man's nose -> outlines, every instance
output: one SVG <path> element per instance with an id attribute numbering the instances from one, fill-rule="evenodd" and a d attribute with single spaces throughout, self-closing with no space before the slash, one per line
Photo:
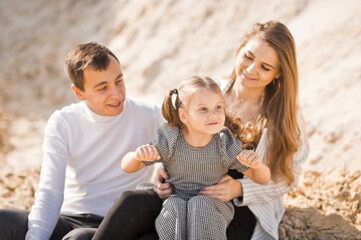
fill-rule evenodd
<path id="1" fill-rule="evenodd" d="M 120 95 L 120 91 L 117 86 L 113 86 L 112 88 L 111 86 L 111 91 L 110 93 L 112 98 L 119 98 L 121 94 Z"/>

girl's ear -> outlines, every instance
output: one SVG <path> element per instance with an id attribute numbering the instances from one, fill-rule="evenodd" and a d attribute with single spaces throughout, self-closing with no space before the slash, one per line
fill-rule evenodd
<path id="1" fill-rule="evenodd" d="M 186 112 L 185 109 L 181 108 L 178 109 L 179 116 L 181 121 L 185 124 L 188 122 L 188 117 Z"/>
<path id="2" fill-rule="evenodd" d="M 83 92 L 73 84 L 72 83 L 71 87 L 74 92 L 76 96 L 79 100 L 85 100 L 85 97 L 83 96 Z"/>

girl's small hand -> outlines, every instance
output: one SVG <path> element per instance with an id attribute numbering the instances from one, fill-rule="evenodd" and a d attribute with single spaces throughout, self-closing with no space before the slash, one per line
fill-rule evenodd
<path id="1" fill-rule="evenodd" d="M 136 149 L 136 159 L 139 161 L 150 161 L 159 160 L 160 158 L 159 154 L 155 146 L 148 144 L 141 146 Z"/>
<path id="2" fill-rule="evenodd" d="M 257 169 L 261 167 L 261 159 L 259 155 L 258 154 L 251 150 L 244 150 L 235 158 L 244 165 L 253 169 Z"/>

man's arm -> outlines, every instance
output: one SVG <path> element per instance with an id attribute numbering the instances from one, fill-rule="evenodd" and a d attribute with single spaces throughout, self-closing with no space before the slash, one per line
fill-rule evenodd
<path id="1" fill-rule="evenodd" d="M 38 239 L 36 240 L 49 239 L 57 223 L 63 201 L 63 197 L 65 178 L 65 173 L 67 162 L 69 158 L 65 134 L 65 127 L 57 119 L 57 117 L 53 115 L 49 120 L 45 129 L 43 148 L 43 159 L 39 185 L 35 195 L 35 202 L 29 215 L 28 230 L 26 237 L 27 240 Z"/>

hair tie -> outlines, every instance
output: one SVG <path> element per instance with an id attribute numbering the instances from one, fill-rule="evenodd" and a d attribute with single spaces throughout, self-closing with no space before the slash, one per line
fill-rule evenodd
<path id="1" fill-rule="evenodd" d="M 176 103 L 178 96 L 178 91 L 176 88 L 172 90 L 172 94 L 173 93 L 171 97 L 171 101 L 174 108 L 175 109 L 177 109 L 176 104 Z M 174 96 L 176 97 L 173 97 Z"/>

